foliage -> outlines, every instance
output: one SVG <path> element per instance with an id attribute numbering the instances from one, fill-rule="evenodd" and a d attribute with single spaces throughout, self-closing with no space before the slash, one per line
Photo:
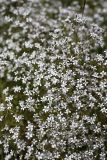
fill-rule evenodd
<path id="1" fill-rule="evenodd" d="M 105 30 L 106 30 L 104 20 L 105 15 L 97 13 L 97 18 L 93 17 L 93 11 L 89 9 L 84 12 L 85 16 L 80 13 L 78 2 L 69 4 L 70 0 L 65 6 L 60 0 L 26 0 L 5 0 L 0 2 L 0 53 L 0 159 L 3 160 L 15 159 L 24 160 L 67 160 L 93 160 L 95 159 L 106 160 L 107 148 L 107 94 L 107 65 L 106 36 L 104 36 Z M 77 5 L 77 9 L 75 8 L 75 4 Z M 86 7 L 89 7 L 88 2 Z M 98 26 L 103 26 L 102 28 Z"/>

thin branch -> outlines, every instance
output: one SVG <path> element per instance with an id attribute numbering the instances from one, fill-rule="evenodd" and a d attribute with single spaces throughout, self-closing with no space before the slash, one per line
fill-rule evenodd
<path id="1" fill-rule="evenodd" d="M 86 0 L 83 0 L 83 3 L 81 9 L 82 7 L 82 16 L 84 13 L 86 2 Z"/>

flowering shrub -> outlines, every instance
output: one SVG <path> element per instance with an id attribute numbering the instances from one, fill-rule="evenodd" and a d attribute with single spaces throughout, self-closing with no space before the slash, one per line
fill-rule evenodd
<path id="1" fill-rule="evenodd" d="M 96 23 L 101 26 L 105 29 L 105 34 L 103 35 L 105 43 L 104 48 L 106 48 L 107 50 L 107 44 L 106 46 L 107 42 L 107 1 L 103 0 L 99 0 L 95 1 L 91 0 L 57 0 L 63 2 L 64 7 L 65 6 L 67 6 L 71 5 L 73 10 L 74 10 L 79 13 L 81 13 L 82 11 L 83 15 L 88 16 L 90 16 L 91 17 L 93 22 Z M 85 8 L 84 6 L 85 3 Z"/>
<path id="2" fill-rule="evenodd" d="M 102 29 L 92 22 L 92 19 L 75 13 L 72 9 L 72 7 L 63 7 L 59 1 L 41 0 L 30 0 L 24 3 L 24 1 L 11 0 L 11 1 L 7 0 L 0 2 L 0 29 L 1 33 L 0 40 L 0 158 L 7 160 L 11 159 L 28 160 L 84 160 L 93 160 L 95 159 L 106 160 L 107 145 L 107 123 L 107 69 L 107 51 L 101 51 L 104 44 L 102 35 L 103 31 Z"/>

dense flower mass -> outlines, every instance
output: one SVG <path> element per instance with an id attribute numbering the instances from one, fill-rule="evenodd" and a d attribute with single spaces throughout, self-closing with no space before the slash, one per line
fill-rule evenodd
<path id="1" fill-rule="evenodd" d="M 93 19 L 76 13 L 72 6 L 71 7 L 63 6 L 61 2 L 56 0 L 53 1 L 49 0 L 19 0 L 5 0 L 0 2 L 0 83 L 0 160 L 9 160 L 13 159 L 18 160 L 93 160 L 97 159 L 102 160 L 106 160 L 107 152 L 107 68 L 107 50 L 103 48 L 104 44 L 103 39 L 104 30 L 99 27 L 98 25 L 93 23 Z"/>

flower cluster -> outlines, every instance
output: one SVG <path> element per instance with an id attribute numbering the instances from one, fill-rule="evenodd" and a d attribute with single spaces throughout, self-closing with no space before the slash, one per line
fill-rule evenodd
<path id="1" fill-rule="evenodd" d="M 106 135 L 107 127 L 107 61 L 107 50 L 103 51 L 102 48 L 104 44 L 102 35 L 104 31 L 96 24 L 94 24 L 92 18 L 84 17 L 80 14 L 76 14 L 72 7 L 64 7 L 60 1 L 42 0 L 27 0 L 26 2 L 23 0 L 4 0 L 2 3 L 0 0 L 0 29 L 1 33 L 0 40 L 0 158 L 7 160 L 15 159 L 24 160 L 74 160 L 91 160 L 95 159 L 106 160 L 107 144 L 107 133 Z"/>

